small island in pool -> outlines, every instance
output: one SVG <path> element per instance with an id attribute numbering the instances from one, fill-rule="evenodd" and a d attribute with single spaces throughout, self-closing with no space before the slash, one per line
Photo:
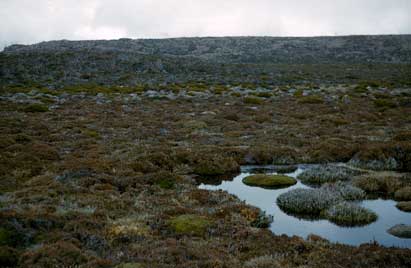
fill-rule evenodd
<path id="1" fill-rule="evenodd" d="M 293 185 L 297 183 L 297 180 L 289 176 L 284 175 L 264 174 L 254 174 L 256 175 L 251 175 L 246 177 L 242 180 L 244 184 L 251 186 L 256 186 L 264 188 L 282 188 L 287 187 Z"/>

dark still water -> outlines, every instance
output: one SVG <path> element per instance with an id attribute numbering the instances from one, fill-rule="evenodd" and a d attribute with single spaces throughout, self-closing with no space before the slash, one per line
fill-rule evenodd
<path id="1" fill-rule="evenodd" d="M 326 220 L 310 220 L 300 219 L 286 214 L 280 210 L 276 203 L 277 197 L 281 194 L 295 188 L 310 188 L 299 181 L 296 185 L 282 189 L 265 189 L 257 187 L 251 187 L 242 183 L 242 179 L 247 176 L 255 173 L 251 168 L 244 167 L 243 172 L 231 181 L 222 181 L 220 185 L 212 185 L 202 184 L 198 187 L 202 189 L 215 190 L 224 190 L 235 195 L 249 204 L 258 207 L 267 213 L 273 216 L 274 220 L 270 227 L 271 231 L 277 235 L 285 234 L 291 236 L 295 235 L 305 237 L 310 234 L 315 234 L 334 242 L 352 245 L 358 245 L 369 242 L 376 241 L 381 245 L 388 246 L 406 247 L 411 248 L 411 239 L 403 239 L 390 235 L 387 231 L 389 228 L 397 224 L 411 224 L 411 213 L 402 212 L 395 207 L 396 202 L 392 200 L 385 200 L 379 199 L 361 201 L 361 205 L 372 210 L 378 214 L 378 220 L 375 222 L 366 226 L 358 227 L 340 227 Z M 302 165 L 294 172 L 286 175 L 296 178 L 295 177 L 304 170 L 308 166 Z M 266 172 L 268 173 L 275 174 L 274 172 Z"/>

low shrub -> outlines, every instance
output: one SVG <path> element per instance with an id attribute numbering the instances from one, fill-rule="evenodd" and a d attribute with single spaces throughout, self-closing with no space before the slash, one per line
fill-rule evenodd
<path id="1" fill-rule="evenodd" d="M 411 131 L 402 131 L 398 133 L 393 137 L 394 142 L 395 141 L 399 141 L 397 142 L 406 141 L 411 141 Z"/>
<path id="2" fill-rule="evenodd" d="M 46 105 L 40 104 L 32 104 L 27 106 L 22 110 L 25 112 L 34 113 L 38 113 L 45 112 L 49 111 L 49 109 Z"/>
<path id="3" fill-rule="evenodd" d="M 139 263 L 124 263 L 120 264 L 114 267 L 117 268 L 143 268 L 148 267 L 143 264 Z"/>
<path id="4" fill-rule="evenodd" d="M 230 157 L 226 157 L 219 155 L 208 155 L 207 158 L 200 157 L 194 164 L 194 173 L 199 175 L 206 176 L 214 176 L 221 175 L 238 172 L 240 168 L 238 164 L 234 159 Z"/>
<path id="5" fill-rule="evenodd" d="M 303 96 L 298 98 L 298 103 L 303 104 L 320 104 L 324 103 L 324 99 L 320 96 L 316 95 L 313 95 L 309 96 Z"/>
<path id="6" fill-rule="evenodd" d="M 245 164 L 253 164 L 264 165 L 271 164 L 282 165 L 286 165 L 295 164 L 297 160 L 297 153 L 295 150 L 288 147 L 283 147 L 261 146 L 254 146 L 245 156 Z"/>
<path id="7" fill-rule="evenodd" d="M 391 143 L 382 143 L 366 145 L 362 147 L 359 151 L 349 162 L 351 165 L 362 168 L 376 170 L 384 170 L 411 171 L 411 142 L 395 142 Z"/>
<path id="8" fill-rule="evenodd" d="M 399 189 L 395 192 L 394 196 L 395 200 L 402 201 L 411 201 L 411 188 L 410 186 Z"/>
<path id="9" fill-rule="evenodd" d="M 17 265 L 18 261 L 18 254 L 16 250 L 10 247 L 4 246 L 0 246 L 0 266 L 3 267 L 14 267 Z"/>
<path id="10" fill-rule="evenodd" d="M 357 175 L 361 174 L 361 172 L 356 170 L 340 166 L 328 164 L 329 165 L 322 165 L 316 166 L 306 170 L 300 174 L 296 177 L 304 183 L 311 184 L 321 184 L 329 182 L 344 181 L 348 180 Z"/>
<path id="11" fill-rule="evenodd" d="M 380 99 L 375 99 L 374 102 L 375 107 L 385 109 L 391 108 L 395 108 L 397 107 L 397 103 L 390 99 L 384 99 L 378 98 Z"/>
<path id="12" fill-rule="evenodd" d="M 349 140 L 342 139 L 336 138 L 328 138 L 330 139 L 325 139 L 318 142 L 309 147 L 308 152 L 309 158 L 311 162 L 319 163 L 340 162 L 346 162 L 350 160 L 355 154 L 358 151 L 357 144 Z"/>
<path id="13" fill-rule="evenodd" d="M 404 187 L 404 183 L 401 178 L 401 177 L 395 174 L 388 172 L 381 172 L 379 173 L 366 174 L 356 177 L 353 181 L 353 185 L 363 190 L 368 193 L 381 193 L 389 195 L 393 195 L 396 191 Z"/>
<path id="14" fill-rule="evenodd" d="M 178 182 L 181 181 L 181 176 L 178 175 L 170 172 L 164 171 L 159 171 L 150 176 L 152 179 L 154 184 L 159 186 L 160 188 L 165 189 L 173 189 Z"/>
<path id="15" fill-rule="evenodd" d="M 57 150 L 51 146 L 47 144 L 39 143 L 34 143 L 30 148 L 31 152 L 37 157 L 42 160 L 50 160 L 48 161 L 58 160 L 60 159 L 59 154 Z"/>
<path id="16" fill-rule="evenodd" d="M 12 228 L 0 227 L 0 246 L 6 246 L 15 247 L 22 244 L 24 239 L 23 234 Z"/>
<path id="17" fill-rule="evenodd" d="M 411 225 L 399 224 L 400 225 L 396 225 L 387 230 L 387 232 L 394 236 L 401 238 L 411 238 Z"/>
<path id="18" fill-rule="evenodd" d="M 259 105 L 263 103 L 265 101 L 262 98 L 250 96 L 248 96 L 244 98 L 243 101 L 246 104 Z"/>
<path id="19" fill-rule="evenodd" d="M 280 208 L 285 211 L 290 213 L 301 214 L 318 215 L 324 210 L 328 208 L 332 205 L 341 201 L 342 201 L 341 197 L 337 196 L 333 194 L 329 191 L 323 191 L 320 189 L 295 189 L 288 192 L 281 194 L 277 199 L 277 203 Z"/>
<path id="20" fill-rule="evenodd" d="M 280 268 L 289 267 L 283 265 L 283 261 L 282 257 L 278 257 L 270 255 L 265 255 L 263 256 L 255 257 L 245 262 L 244 265 L 245 268 Z"/>
<path id="21" fill-rule="evenodd" d="M 268 214 L 267 216 L 265 212 L 260 212 L 256 218 L 250 223 L 251 226 L 257 228 L 268 228 L 273 221 L 273 217 L 269 215 Z"/>
<path id="22" fill-rule="evenodd" d="M 378 216 L 372 211 L 366 208 L 361 207 L 357 204 L 346 202 L 342 202 L 332 206 L 324 212 L 324 216 L 329 220 L 339 225 L 348 226 L 359 226 L 368 224 L 377 220 Z"/>
<path id="23" fill-rule="evenodd" d="M 397 208 L 403 211 L 407 212 L 411 212 L 411 201 L 401 201 L 403 202 L 398 202 L 396 205 Z"/>
<path id="24" fill-rule="evenodd" d="M 279 165 L 274 167 L 275 172 L 282 174 L 291 173 L 297 170 L 298 168 L 298 166 L 296 165 Z"/>
<path id="25" fill-rule="evenodd" d="M 335 184 L 324 184 L 321 188 L 309 189 L 295 189 L 280 195 L 277 199 L 278 206 L 284 211 L 295 214 L 318 216 L 328 208 L 345 200 L 359 200 L 364 198 L 365 194 L 362 190 L 344 183 L 339 182 Z"/>
<path id="26" fill-rule="evenodd" d="M 84 265 L 88 262 L 88 258 L 78 247 L 71 243 L 67 242 L 60 241 L 53 244 L 48 245 L 44 245 L 35 249 L 34 251 L 30 251 L 23 254 L 21 258 L 21 262 L 24 267 L 79 267 L 80 265 Z"/>
<path id="27" fill-rule="evenodd" d="M 265 98 L 269 98 L 273 96 L 274 95 L 270 92 L 260 92 L 256 93 L 257 98 L 258 97 Z"/>
<path id="28" fill-rule="evenodd" d="M 329 191 L 339 196 L 345 200 L 351 201 L 356 200 L 360 200 L 365 198 L 365 192 L 361 189 L 357 187 L 351 185 L 347 183 L 342 182 L 338 182 L 334 184 L 324 184 L 321 188 L 321 190 Z"/>

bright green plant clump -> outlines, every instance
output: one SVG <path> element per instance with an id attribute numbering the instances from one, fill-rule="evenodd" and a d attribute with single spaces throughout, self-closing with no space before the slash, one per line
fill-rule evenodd
<path id="1" fill-rule="evenodd" d="M 254 175 L 248 176 L 243 179 L 243 183 L 252 186 L 258 186 L 266 188 L 274 188 L 288 186 L 296 184 L 297 181 L 293 178 L 288 176 L 282 175 L 275 175 L 261 174 L 258 174 Z"/>

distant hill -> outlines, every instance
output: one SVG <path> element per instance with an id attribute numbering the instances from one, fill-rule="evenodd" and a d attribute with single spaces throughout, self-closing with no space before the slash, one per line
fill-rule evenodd
<path id="1" fill-rule="evenodd" d="M 44 42 L 33 45 L 14 45 L 7 47 L 0 54 L 0 82 L 4 84 L 27 83 L 33 82 L 50 85 L 82 84 L 86 83 L 113 84 L 158 83 L 185 82 L 194 80 L 217 83 L 258 82 L 262 79 L 269 83 L 281 83 L 311 80 L 328 82 L 362 79 L 403 79 L 410 70 L 411 58 L 411 35 L 385 35 L 379 36 L 304 37 L 224 37 L 157 39 L 130 39 L 87 41 L 69 41 L 65 40 Z"/>

